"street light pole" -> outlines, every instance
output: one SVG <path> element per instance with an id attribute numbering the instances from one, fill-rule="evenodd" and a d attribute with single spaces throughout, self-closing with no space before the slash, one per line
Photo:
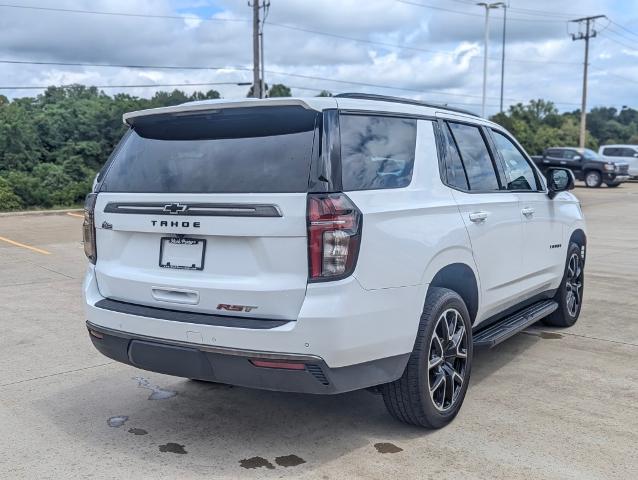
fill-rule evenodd
<path id="1" fill-rule="evenodd" d="M 504 82 L 505 62 L 505 52 L 506 36 L 506 32 L 507 10 L 508 7 L 505 3 L 503 6 L 503 20 L 502 43 L 501 68 L 501 77 L 500 100 L 500 112 L 503 112 Z"/>
<path id="2" fill-rule="evenodd" d="M 485 21 L 484 44 L 484 54 L 483 77 L 482 102 L 482 106 L 481 115 L 485 118 L 486 102 L 487 75 L 488 63 L 488 56 L 489 34 L 489 13 L 490 9 L 495 9 L 506 5 L 502 2 L 491 3 L 481 2 L 476 5 L 485 7 Z"/>

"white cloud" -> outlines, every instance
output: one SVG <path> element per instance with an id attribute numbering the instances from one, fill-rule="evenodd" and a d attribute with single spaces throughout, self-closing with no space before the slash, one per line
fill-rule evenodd
<path id="1" fill-rule="evenodd" d="M 392 0 L 320 0 L 314 1 L 272 0 L 266 33 L 266 68 L 270 71 L 330 79 L 303 78 L 269 73 L 266 82 L 291 84 L 294 94 L 313 95 L 315 90 L 376 92 L 464 104 L 479 104 L 482 78 L 483 30 L 482 9 L 468 3 L 431 0 L 427 3 L 467 13 L 461 14 L 416 7 Z M 39 3 L 45 7 L 189 17 L 182 20 L 67 13 L 0 7 L 0 59 L 148 65 L 180 65 L 225 67 L 221 70 L 153 70 L 0 64 L 3 85 L 40 85 L 78 82 L 105 85 L 228 82 L 251 81 L 252 73 L 231 67 L 251 68 L 252 64 L 251 12 L 244 0 L 147 0 L 139 3 L 126 0 L 62 0 Z M 611 0 L 583 0 L 577 3 L 552 0 L 516 0 L 510 9 L 508 26 L 505 89 L 506 104 L 540 97 L 560 102 L 561 109 L 578 108 L 582 76 L 583 42 L 573 42 L 567 34 L 568 14 L 605 13 L 638 33 L 638 5 L 633 3 L 620 7 Z M 613 41 L 631 42 L 609 29 L 591 41 L 592 86 L 590 104 L 625 104 L 638 100 L 635 61 L 636 52 Z M 501 12 L 492 12 L 488 104 L 497 106 L 500 83 Z M 215 87 L 225 96 L 244 96 L 247 88 L 232 85 Z M 280 24 L 360 39 L 367 43 L 283 28 Z M 606 88 L 606 71 L 629 78 L 629 82 L 616 78 L 614 88 Z M 137 95 L 152 95 L 154 88 L 138 88 L 125 91 Z M 397 89 L 337 83 L 333 79 L 386 86 Z M 531 14 L 524 9 L 559 12 L 554 16 Z M 18 90 L 1 93 L 17 96 L 33 93 Z M 409 50 L 386 45 L 409 45 Z"/>

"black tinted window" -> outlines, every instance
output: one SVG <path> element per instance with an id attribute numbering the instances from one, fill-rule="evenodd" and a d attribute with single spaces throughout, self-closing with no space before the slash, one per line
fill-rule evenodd
<path id="1" fill-rule="evenodd" d="M 507 186 L 508 190 L 538 190 L 534 171 L 518 148 L 506 137 L 497 131 L 493 131 L 493 135 L 496 148 L 499 152 L 503 160 L 505 172 L 507 179 Z"/>
<path id="2" fill-rule="evenodd" d="M 462 162 L 453 138 L 448 126 L 446 125 L 443 130 L 443 134 L 445 138 L 445 146 L 446 150 L 445 154 L 446 164 L 446 173 L 448 185 L 458 188 L 467 190 L 468 188 L 467 178 L 465 172 Z"/>
<path id="3" fill-rule="evenodd" d="M 545 156 L 549 157 L 562 158 L 563 156 L 563 152 L 560 150 L 553 149 L 549 149 L 545 151 Z"/>
<path id="4" fill-rule="evenodd" d="M 260 107 L 256 108 L 236 108 L 201 114 L 173 115 L 153 115 L 136 119 L 132 130 L 117 153 L 102 186 L 102 191 L 121 192 L 216 193 L 279 192 L 307 192 L 315 123 L 318 113 L 298 107 Z"/>
<path id="5" fill-rule="evenodd" d="M 455 123 L 449 123 L 450 127 L 460 151 L 461 156 L 467 175 L 471 190 L 488 191 L 495 190 L 499 190 L 499 186 L 494 167 L 489 152 L 479 128 L 474 126 Z"/>
<path id="6" fill-rule="evenodd" d="M 340 115 L 342 181 L 344 190 L 357 190 L 399 188 L 407 186 L 411 181 L 415 155 L 417 127 L 417 121 L 413 119 L 380 116 L 350 115 Z"/>

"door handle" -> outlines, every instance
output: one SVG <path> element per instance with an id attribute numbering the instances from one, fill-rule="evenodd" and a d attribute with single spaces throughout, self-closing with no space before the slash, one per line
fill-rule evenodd
<path id="1" fill-rule="evenodd" d="M 471 222 L 477 223 L 481 223 L 485 221 L 488 217 L 488 212 L 482 211 L 478 211 L 480 212 L 474 212 L 469 214 L 469 218 Z"/>
<path id="2" fill-rule="evenodd" d="M 528 207 L 521 209 L 522 214 L 529 218 L 529 217 L 533 216 L 533 215 L 535 212 L 534 208 Z"/>

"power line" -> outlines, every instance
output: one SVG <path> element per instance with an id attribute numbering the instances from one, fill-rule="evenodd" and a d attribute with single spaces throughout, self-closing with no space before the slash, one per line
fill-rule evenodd
<path id="1" fill-rule="evenodd" d="M 241 71 L 252 72 L 252 68 L 244 67 L 222 67 L 151 65 L 94 63 L 74 62 L 36 61 L 10 60 L 0 60 L 0 64 L 43 65 L 92 67 L 123 68 L 138 69 L 197 70 L 205 71 L 208 70 L 216 70 Z M 476 95 L 447 92 L 435 90 L 385 85 L 381 84 L 340 79 L 271 70 L 265 70 L 268 74 L 288 77 L 297 78 L 342 84 L 401 91 L 419 94 L 431 94 L 475 98 L 479 98 L 482 96 Z M 557 104 L 568 105 L 579 105 L 571 102 L 553 102 Z M 506 98 L 506 100 L 514 102 L 520 100 L 511 98 Z"/>
<path id="2" fill-rule="evenodd" d="M 224 22 L 228 21 L 232 22 L 249 23 L 249 19 L 203 18 L 192 16 L 160 15 L 127 13 L 125 12 L 109 12 L 93 10 L 66 9 L 62 8 L 26 6 L 10 4 L 0 4 L 0 7 L 41 11 L 81 14 L 117 16 L 141 18 L 148 18 L 181 20 L 188 19 L 205 21 Z M 453 52 L 441 51 L 401 44 L 377 41 L 317 30 L 274 22 L 264 22 L 270 25 L 287 30 L 296 31 L 361 43 L 380 46 L 388 48 L 393 48 L 416 51 L 427 53 L 447 55 L 453 57 L 459 56 Z M 510 59 L 509 62 L 537 64 L 555 64 L 574 65 L 579 62 L 557 61 L 542 59 L 537 60 L 523 59 Z M 495 57 L 491 57 L 490 60 L 500 60 Z M 480 55 L 476 58 L 482 58 Z"/>
<path id="3" fill-rule="evenodd" d="M 611 41 L 615 43 L 631 50 L 638 50 L 638 46 L 632 46 L 622 42 L 612 37 L 605 33 L 601 34 L 604 38 Z"/>
<path id="4" fill-rule="evenodd" d="M 116 85 L 87 85 L 88 88 L 94 87 L 103 89 L 106 88 L 142 88 L 165 87 L 190 86 L 203 86 L 226 85 L 244 85 L 248 86 L 253 84 L 250 82 L 241 83 L 229 82 L 212 82 L 208 83 L 194 83 L 172 84 Z M 60 85 L 36 86 L 0 86 L 0 90 L 45 90 L 51 87 L 62 88 L 72 87 L 79 84 L 62 84 Z M 318 88 L 294 85 L 287 85 L 292 89 L 314 91 L 318 92 L 329 91 L 325 88 Z M 481 106 L 477 103 L 473 103 L 450 101 L 446 101 L 441 104 L 444 105 Z M 498 104 L 487 104 L 491 107 L 498 107 Z M 338 93 L 338 91 L 334 91 L 330 93 Z"/>
<path id="5" fill-rule="evenodd" d="M 248 71 L 252 72 L 253 68 L 243 67 L 216 67 L 194 66 L 182 66 L 123 64 L 90 63 L 76 62 L 61 62 L 39 61 L 0 60 L 0 64 L 21 64 L 44 65 L 67 66 L 100 67 L 125 68 L 136 69 L 159 69 L 182 70 L 227 70 Z M 455 93 L 433 90 L 427 90 L 395 86 L 390 86 L 373 83 L 346 80 L 294 73 L 269 70 L 265 70 L 268 74 L 315 80 L 326 81 L 345 84 L 405 91 L 416 93 L 427 93 L 466 97 L 481 98 L 478 95 Z"/>
<path id="6" fill-rule="evenodd" d="M 159 84 L 145 84 L 111 85 L 90 85 L 88 86 L 101 89 L 118 88 L 124 89 L 125 88 L 143 88 L 166 87 L 184 87 L 207 86 L 229 85 L 242 86 L 250 86 L 251 82 L 209 82 L 207 83 L 181 83 Z M 69 88 L 78 84 L 63 84 L 61 85 L 31 86 L 0 86 L 0 90 L 40 90 L 49 88 L 51 86 L 62 88 Z"/>
<path id="7" fill-rule="evenodd" d="M 327 32 L 319 31 L 311 29 L 273 22 L 266 22 L 267 24 L 285 29 L 330 37 L 362 43 L 406 50 L 410 50 L 428 53 L 448 55 L 448 56 L 455 57 L 459 55 L 458 53 L 429 49 L 402 44 L 383 42 L 353 37 L 345 35 Z M 580 62 L 557 61 L 542 59 L 537 60 L 521 59 L 509 59 L 510 62 L 522 63 L 545 64 L 552 64 L 575 65 Z M 501 58 L 493 57 L 488 57 L 489 60 L 499 61 Z M 480 55 L 477 55 L 476 58 L 484 58 Z"/>
<path id="8" fill-rule="evenodd" d="M 177 20 L 193 20 L 202 21 L 247 23 L 250 21 L 246 19 L 220 18 L 214 18 L 210 17 L 204 18 L 192 15 L 169 15 L 147 14 L 142 14 L 119 12 L 111 12 L 92 10 L 87 10 L 47 7 L 8 4 L 0 4 L 0 7 L 8 8 L 34 10 L 67 13 L 98 15 L 131 17 L 144 18 L 170 19 Z"/>
<path id="9" fill-rule="evenodd" d="M 638 33 L 628 29 L 622 25 L 612 20 L 610 20 L 611 23 L 623 30 L 637 37 L 638 37 Z"/>
<path id="10" fill-rule="evenodd" d="M 480 17 L 484 17 L 481 14 L 463 11 L 456 10 L 438 6 L 430 5 L 419 2 L 408 0 L 395 0 L 396 2 L 419 7 L 424 8 L 452 13 L 469 16 Z M 550 19 L 544 20 L 528 18 L 510 17 L 510 20 L 515 21 L 543 23 L 565 23 L 565 20 L 556 20 Z"/>
<path id="11" fill-rule="evenodd" d="M 598 33 L 602 33 L 604 31 L 611 33 L 622 39 L 633 43 L 637 43 L 636 49 L 637 47 L 638 49 L 638 38 L 632 38 L 628 36 L 614 26 L 610 23 L 607 28 Z"/>
<path id="12" fill-rule="evenodd" d="M 604 74 L 605 76 L 609 76 L 623 80 L 627 82 L 634 83 L 638 84 L 638 79 L 626 77 L 624 76 L 618 75 L 607 70 L 598 69 L 594 69 L 595 72 Z"/>
<path id="13" fill-rule="evenodd" d="M 514 12 L 518 12 L 522 15 L 536 16 L 549 17 L 553 18 L 558 17 L 571 18 L 575 16 L 581 16 L 581 14 L 550 11 L 508 6 L 508 10 Z M 460 4 L 472 6 L 476 5 L 475 0 L 452 0 Z"/>

